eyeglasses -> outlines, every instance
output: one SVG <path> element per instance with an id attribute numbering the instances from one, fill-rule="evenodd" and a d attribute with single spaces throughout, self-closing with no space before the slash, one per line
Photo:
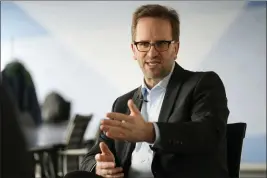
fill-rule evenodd
<path id="1" fill-rule="evenodd" d="M 143 52 L 147 52 L 151 49 L 151 45 L 152 47 L 153 45 L 158 52 L 163 52 L 168 50 L 170 45 L 171 44 L 176 42 L 173 40 L 169 41 L 163 40 L 160 41 L 158 41 L 154 43 L 151 43 L 146 41 L 134 42 L 134 44 L 136 47 L 138 51 Z"/>

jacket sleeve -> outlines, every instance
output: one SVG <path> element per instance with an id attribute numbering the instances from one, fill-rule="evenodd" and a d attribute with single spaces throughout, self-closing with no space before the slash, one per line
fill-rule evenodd
<path id="1" fill-rule="evenodd" d="M 101 142 L 105 142 L 108 146 L 112 153 L 113 153 L 116 160 L 116 165 L 118 161 L 117 161 L 115 147 L 114 140 L 105 136 L 105 135 L 101 130 L 98 135 L 96 141 L 94 145 L 90 150 L 85 156 L 80 166 L 80 170 L 88 171 L 91 172 L 95 172 L 95 168 L 96 164 L 95 155 L 101 152 L 99 147 L 99 143 Z M 112 110 L 113 112 L 116 105 L 117 99 L 116 99 L 112 106 Z"/>
<path id="2" fill-rule="evenodd" d="M 197 84 L 193 92 L 192 103 L 191 115 L 190 122 L 172 123 L 156 123 L 158 127 L 156 131 L 158 136 L 157 139 L 151 148 L 152 150 L 157 151 L 161 151 L 171 153 L 180 153 L 184 154 L 201 153 L 208 152 L 212 151 L 218 147 L 221 142 L 225 137 L 226 133 L 226 129 L 229 112 L 227 105 L 227 100 L 224 86 L 221 80 L 217 74 L 213 72 L 206 72 L 200 79 Z"/>

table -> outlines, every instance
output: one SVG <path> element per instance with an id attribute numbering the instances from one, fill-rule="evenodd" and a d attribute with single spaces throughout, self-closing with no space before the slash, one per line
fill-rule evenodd
<path id="1" fill-rule="evenodd" d="M 66 145 L 66 137 L 69 121 L 63 121 L 65 122 L 55 123 L 45 123 L 38 127 L 23 127 L 23 132 L 24 132 L 28 147 L 28 150 L 34 154 L 35 153 L 36 153 L 41 157 L 42 154 L 46 152 L 50 154 L 51 160 L 53 164 L 54 173 L 53 173 L 57 178 L 58 168 L 58 157 L 57 153 L 60 149 L 65 147 Z M 43 167 L 42 170 L 43 172 Z"/>
<path id="2" fill-rule="evenodd" d="M 23 129 L 28 144 L 28 148 L 33 154 L 36 153 L 39 155 L 41 155 L 46 152 L 50 155 L 53 166 L 54 172 L 56 177 L 60 177 L 58 175 L 59 170 L 58 165 L 59 154 L 58 156 L 59 151 L 64 149 L 66 146 L 66 137 L 68 133 L 68 127 L 69 121 L 64 121 L 66 122 L 56 123 L 45 123 L 42 125 L 38 127 L 24 127 Z M 75 150 L 75 155 L 77 151 L 78 150 Z M 78 153 L 82 154 L 79 151 Z"/>
<path id="3" fill-rule="evenodd" d="M 24 131 L 28 145 L 29 150 L 32 150 L 46 148 L 56 146 L 54 145 L 65 144 L 66 142 L 66 138 L 68 123 L 69 123 L 67 120 L 66 122 L 56 123 L 45 123 L 42 125 L 38 127 L 32 127 L 24 128 Z"/>

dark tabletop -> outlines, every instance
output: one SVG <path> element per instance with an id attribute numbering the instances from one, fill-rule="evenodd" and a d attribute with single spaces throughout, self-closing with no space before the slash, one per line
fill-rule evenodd
<path id="1" fill-rule="evenodd" d="M 30 150 L 35 149 L 43 149 L 55 146 L 56 145 L 65 144 L 66 142 L 65 138 L 66 138 L 68 123 L 70 122 L 66 121 L 68 122 L 56 123 L 45 123 L 42 125 L 38 127 L 25 127 L 24 130 L 25 135 L 28 142 L 28 147 Z"/>

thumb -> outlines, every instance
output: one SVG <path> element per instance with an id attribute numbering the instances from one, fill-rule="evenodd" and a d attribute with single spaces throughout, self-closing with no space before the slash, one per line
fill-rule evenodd
<path id="1" fill-rule="evenodd" d="M 100 151 L 101 149 L 102 154 L 107 155 L 113 155 L 113 154 L 108 147 L 104 142 L 102 142 L 98 145 L 100 146 Z"/>
<path id="2" fill-rule="evenodd" d="M 133 115 L 139 115 L 140 113 L 139 109 L 137 107 L 132 100 L 129 100 L 128 102 L 128 106 L 130 110 L 132 116 Z"/>

